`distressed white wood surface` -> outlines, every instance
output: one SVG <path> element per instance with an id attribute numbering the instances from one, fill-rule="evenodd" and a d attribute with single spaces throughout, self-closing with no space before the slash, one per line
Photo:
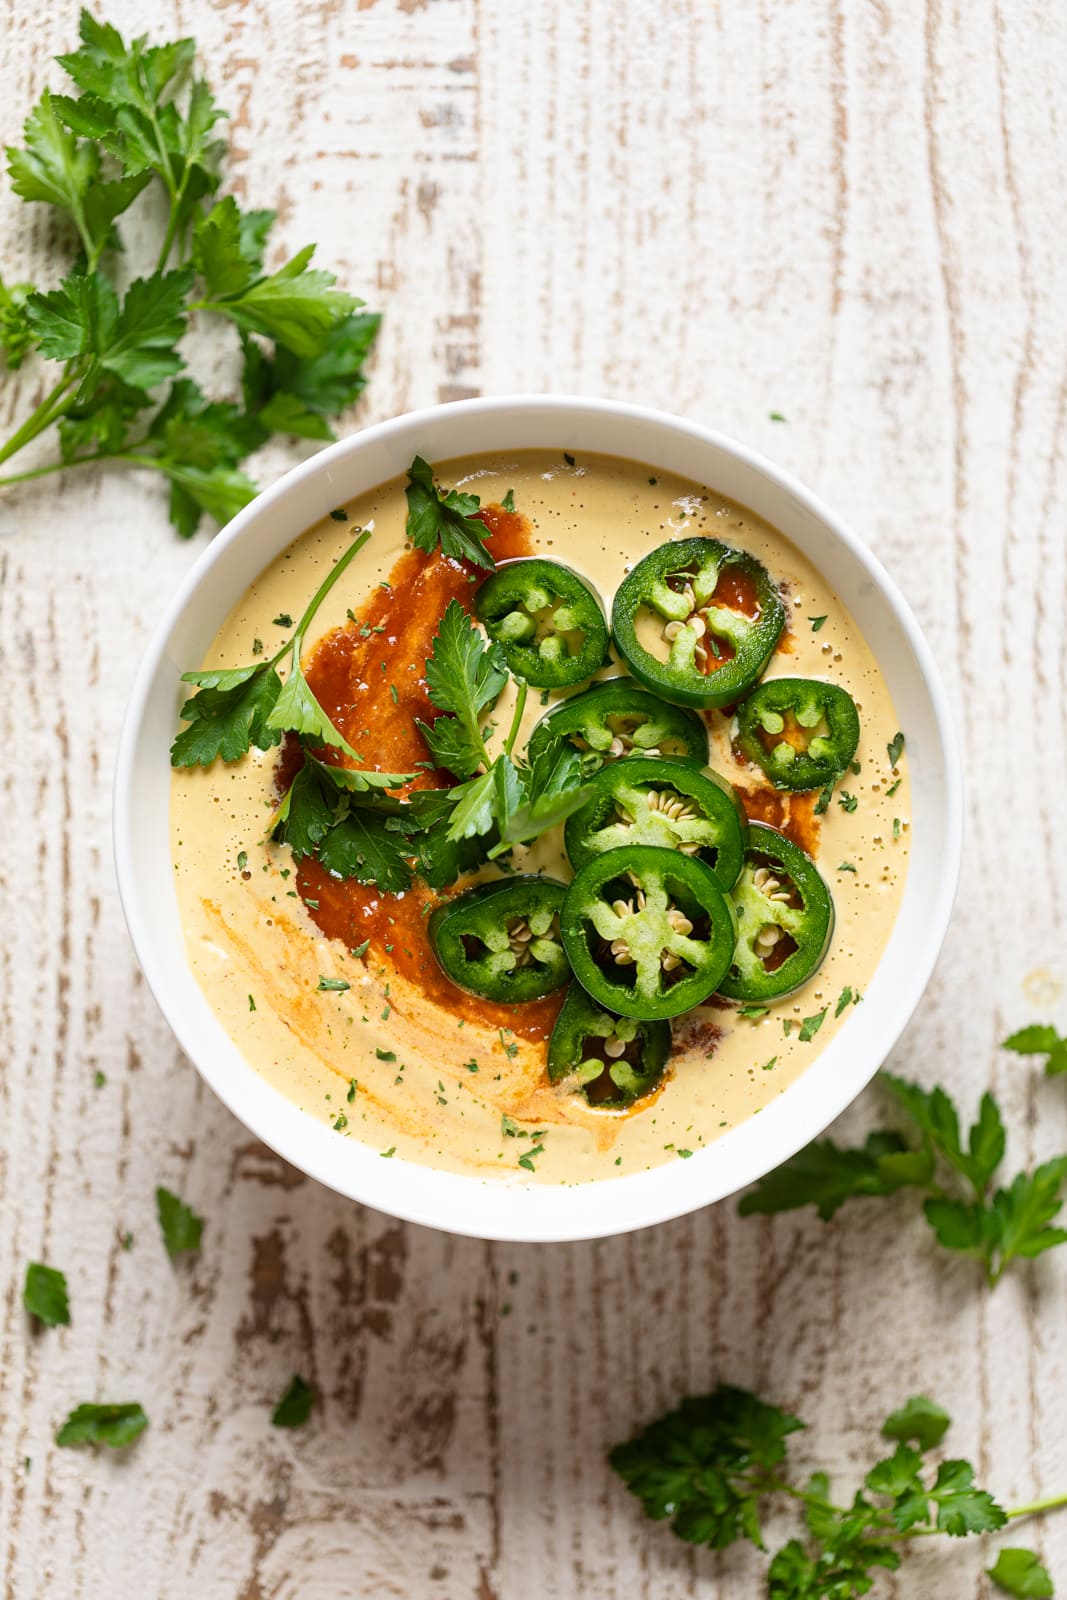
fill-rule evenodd
<path id="1" fill-rule="evenodd" d="M 802 1411 L 814 1431 L 797 1449 L 855 1479 L 885 1410 L 919 1388 L 940 1397 L 958 1419 L 952 1440 L 1006 1499 L 1067 1485 L 1067 1261 L 1053 1255 L 986 1294 L 969 1265 L 937 1252 L 908 1201 L 850 1209 L 829 1228 L 806 1216 L 739 1222 L 730 1203 L 637 1237 L 557 1248 L 492 1247 L 398 1224 L 324 1192 L 253 1143 L 183 1061 L 137 975 L 114 891 L 108 830 L 110 772 L 127 689 L 150 627 L 197 551 L 171 537 L 154 484 L 84 475 L 0 498 L 5 739 L 0 1110 L 0 1590 L 6 1599 L 305 1600 L 389 1595 L 506 1600 L 755 1597 L 762 1563 L 743 1550 L 695 1554 L 644 1521 L 605 1468 L 604 1449 L 681 1395 L 724 1379 L 757 1387 Z M 910 596 L 946 675 L 966 745 L 970 817 L 960 905 L 937 977 L 892 1059 L 896 1070 L 951 1085 L 969 1111 L 992 1084 L 1010 1117 L 1013 1164 L 1067 1149 L 1066 1090 L 995 1050 L 1010 1027 L 1067 1011 L 1065 439 L 1067 125 L 1061 111 L 1067 11 L 1026 1 L 546 0 L 112 0 L 107 13 L 126 30 L 193 31 L 231 122 L 233 187 L 252 204 L 278 206 L 287 248 L 317 237 L 322 260 L 387 313 L 370 392 L 351 425 L 460 394 L 551 388 L 639 399 L 712 423 L 767 450 L 815 486 L 864 532 Z M 74 34 L 72 6 L 6 0 L 2 124 L 8 139 Z M 100 1396 L 142 1399 L 153 1426 L 127 1457 L 100 1459 L 49 1444 L 70 1404 Z M 879 1593 L 933 1600 L 986 1594 L 978 1541 L 917 1551 Z M 4 192 L 0 213 L 4 270 L 51 278 L 48 218 Z M 73 1327 L 34 1335 L 18 1302 L 28 1258 L 63 1266 L 72 1285 Z M 202 1254 L 172 1267 L 161 1252 L 151 1195 L 162 1180 L 207 1216 Z M 268 1427 L 268 1410 L 295 1369 L 324 1396 L 312 1426 L 291 1436 Z M 1067 1520 L 1028 1530 L 1067 1587 Z M 3 429 L 37 397 L 39 367 L 0 392 Z M 869 1125 L 881 1108 L 874 1090 L 844 1120 L 845 1135 Z M 1043 999 L 1025 978 L 1041 967 L 1060 988 Z M 264 479 L 293 458 L 272 448 Z"/>

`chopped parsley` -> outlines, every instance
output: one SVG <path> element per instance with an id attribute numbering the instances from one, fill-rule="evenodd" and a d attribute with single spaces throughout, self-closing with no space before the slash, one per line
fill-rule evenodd
<path id="1" fill-rule="evenodd" d="M 139 1402 L 112 1404 L 100 1404 L 88 1403 L 77 1406 L 70 1414 L 55 1436 L 57 1446 L 67 1447 L 85 1443 L 106 1445 L 111 1448 L 121 1448 L 133 1442 L 148 1425 L 148 1419 Z"/>
<path id="2" fill-rule="evenodd" d="M 49 1327 L 70 1324 L 69 1300 L 65 1276 L 62 1271 L 40 1263 L 32 1262 L 27 1265 L 23 1296 L 23 1303 L 27 1311 L 41 1324 Z"/>
<path id="3" fill-rule="evenodd" d="M 168 1254 L 172 1259 L 180 1253 L 200 1249 L 204 1222 L 178 1196 L 161 1185 L 156 1190 L 157 1215 L 164 1243 Z"/>
<path id="4" fill-rule="evenodd" d="M 798 1037 L 801 1042 L 810 1042 L 822 1026 L 829 1009 L 827 1005 L 820 1012 L 803 1019 Z"/>
<path id="5" fill-rule="evenodd" d="M 314 1401 L 314 1391 L 300 1375 L 294 1375 L 285 1392 L 275 1407 L 271 1417 L 272 1426 L 283 1428 L 293 1428 L 305 1425 L 309 1419 Z"/>

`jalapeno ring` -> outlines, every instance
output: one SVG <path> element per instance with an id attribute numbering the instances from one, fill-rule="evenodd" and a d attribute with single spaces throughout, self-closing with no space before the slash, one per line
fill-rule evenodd
<path id="1" fill-rule="evenodd" d="M 714 993 L 730 966 L 735 936 L 733 909 L 711 870 L 697 858 L 659 847 L 638 845 L 604 852 L 582 867 L 568 889 L 560 916 L 561 937 L 576 977 L 593 999 L 609 1010 L 641 1020 L 666 1019 L 690 1009 Z"/>
<path id="2" fill-rule="evenodd" d="M 593 773 L 604 765 L 629 756 L 666 757 L 705 765 L 709 756 L 707 727 L 696 712 L 672 705 L 638 686 L 633 678 L 621 677 L 603 681 L 553 707 L 535 726 L 529 740 L 528 753 L 531 763 L 554 743 L 566 738 L 581 754 L 584 773 Z"/>
<path id="3" fill-rule="evenodd" d="M 645 556 L 623 581 L 615 595 L 611 622 L 618 649 L 633 676 L 656 694 L 683 705 L 718 707 L 735 703 L 758 678 L 768 663 L 785 623 L 785 608 L 769 573 L 755 557 L 712 538 L 697 537 L 665 543 Z M 650 629 L 637 633 L 642 610 L 654 620 L 670 650 L 664 659 L 652 651 Z"/>
<path id="4" fill-rule="evenodd" d="M 860 721 L 854 700 L 841 686 L 814 679 L 786 677 L 765 680 L 738 706 L 736 743 L 743 756 L 758 765 L 775 787 L 793 792 L 825 787 L 843 773 L 853 759 L 860 738 Z"/>
<path id="5" fill-rule="evenodd" d="M 570 969 L 558 933 L 558 918 L 566 890 L 558 881 L 532 875 L 521 875 L 477 886 L 436 907 L 429 920 L 429 935 L 436 957 L 447 977 L 461 989 L 498 1003 L 521 1003 L 541 998 L 566 983 Z"/>
<path id="6" fill-rule="evenodd" d="M 721 995 L 743 1002 L 773 1001 L 791 993 L 811 979 L 823 960 L 831 940 L 835 913 L 830 891 L 811 858 L 788 838 L 766 825 L 751 822 L 742 873 L 731 894 L 737 917 L 738 937 L 729 971 L 718 988 Z"/>
<path id="7" fill-rule="evenodd" d="M 672 1039 L 670 1025 L 665 1021 L 624 1018 L 602 1008 L 578 983 L 572 983 L 548 1044 L 547 1063 L 549 1080 L 583 1095 L 589 1105 L 606 1111 L 623 1110 L 651 1091 L 661 1081 L 670 1053 Z"/>
<path id="8" fill-rule="evenodd" d="M 490 637 L 501 646 L 510 671 L 536 688 L 559 688 L 583 682 L 604 664 L 608 649 L 608 630 L 598 596 L 580 577 L 565 566 L 541 557 L 509 561 L 495 570 L 478 589 L 473 600 L 476 613 Z"/>
<path id="9" fill-rule="evenodd" d="M 568 857 L 576 869 L 604 851 L 635 845 L 656 845 L 702 860 L 713 870 L 723 891 L 730 891 L 741 870 L 747 833 L 743 810 L 731 786 L 715 773 L 670 760 L 633 757 L 602 769 L 590 779 L 588 800 L 565 822 L 565 846 Z"/>

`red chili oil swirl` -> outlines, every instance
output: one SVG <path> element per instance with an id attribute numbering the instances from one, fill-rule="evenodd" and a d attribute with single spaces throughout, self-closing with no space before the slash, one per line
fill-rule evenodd
<path id="1" fill-rule="evenodd" d="M 411 771 L 430 754 L 414 723 L 416 718 L 431 724 L 439 713 L 429 700 L 424 665 L 444 611 L 452 598 L 466 606 L 483 572 L 467 563 L 412 549 L 396 561 L 387 581 L 352 611 L 356 619 L 320 639 L 303 668 L 309 684 L 328 715 L 369 767 L 384 771 Z M 340 940 L 351 951 L 370 939 L 366 960 L 389 965 L 419 989 L 427 1000 L 455 1015 L 535 1041 L 548 1039 L 562 1002 L 562 992 L 518 1007 L 494 1004 L 462 992 L 445 977 L 434 956 L 427 932 L 428 915 L 438 897 L 421 883 L 401 896 L 381 892 L 376 886 L 331 877 L 314 857 L 303 858 L 295 883 L 313 921 L 327 937 Z M 519 513 L 488 505 L 479 515 L 490 531 L 490 550 L 497 562 L 533 553 L 529 522 Z M 289 739 L 283 749 L 276 776 L 282 793 L 303 760 L 299 743 Z M 440 787 L 450 782 L 446 774 L 421 768 L 410 789 Z"/>

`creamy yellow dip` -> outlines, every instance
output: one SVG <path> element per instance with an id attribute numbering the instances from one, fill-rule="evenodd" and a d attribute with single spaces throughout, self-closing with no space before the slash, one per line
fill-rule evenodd
<path id="1" fill-rule="evenodd" d="M 262 840 L 275 801 L 276 752 L 255 752 L 236 765 L 174 772 L 171 815 L 174 869 L 189 962 L 210 1005 L 247 1060 L 306 1113 L 329 1121 L 338 1134 L 416 1162 L 520 1182 L 575 1183 L 633 1172 L 695 1152 L 781 1095 L 848 1019 L 851 1003 L 836 1012 L 843 990 L 864 993 L 886 944 L 902 897 L 909 852 L 909 792 L 906 762 L 892 773 L 886 751 L 898 727 L 894 707 L 871 651 L 827 582 L 779 532 L 714 491 L 647 466 L 612 458 L 525 452 L 436 464 L 438 478 L 496 504 L 512 489 L 516 508 L 530 520 L 534 550 L 570 564 L 596 585 L 609 611 L 613 591 L 636 560 L 669 538 L 707 533 L 756 554 L 784 589 L 790 628 L 766 675 L 817 675 L 850 691 L 861 711 L 860 771 L 839 785 L 858 801 L 850 813 L 836 799 L 817 823 L 816 859 L 835 899 L 836 926 L 830 952 L 812 981 L 757 1020 L 741 1020 L 733 1009 L 703 1007 L 674 1023 L 675 1048 L 663 1090 L 629 1113 L 593 1111 L 579 1095 L 547 1085 L 544 1044 L 526 1041 L 435 1004 L 395 969 L 384 944 L 358 960 L 341 942 L 324 937 L 297 895 L 290 851 Z M 360 525 L 374 533 L 316 617 L 316 638 L 342 627 L 405 552 L 405 480 L 397 479 L 347 505 L 348 523 L 326 518 L 303 534 L 255 581 L 224 623 L 202 666 L 236 665 L 252 660 L 255 639 L 273 651 L 286 633 L 273 619 L 299 613 Z M 709 712 L 713 767 L 741 788 L 764 785 L 758 772 L 734 762 L 728 718 Z M 570 879 L 559 830 L 515 854 L 516 867 Z M 544 1138 L 532 1172 L 517 1166 L 531 1141 L 502 1133 L 503 1114 Z M 536 691 L 528 699 L 522 738 L 545 712 Z M 816 1037 L 802 1041 L 800 1024 L 828 1006 Z M 509 685 L 493 718 L 506 728 L 514 699 Z M 319 989 L 320 978 L 343 978 L 352 986 L 343 993 Z M 376 765 L 373 741 L 362 740 L 361 755 Z M 418 882 L 411 892 L 422 904 L 429 898 Z"/>

